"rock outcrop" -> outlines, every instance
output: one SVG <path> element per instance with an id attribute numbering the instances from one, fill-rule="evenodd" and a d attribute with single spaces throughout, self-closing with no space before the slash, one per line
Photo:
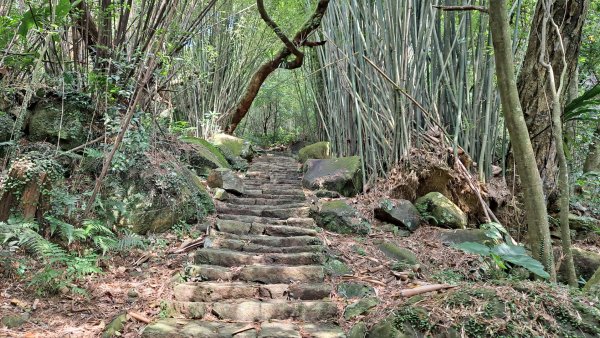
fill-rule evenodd
<path id="1" fill-rule="evenodd" d="M 303 172 L 304 170 L 303 186 L 308 189 L 315 190 L 323 189 L 337 192 L 344 196 L 351 197 L 363 191 L 361 165 L 360 158 L 356 156 L 340 158 L 313 160 L 308 160 L 304 165 Z"/>

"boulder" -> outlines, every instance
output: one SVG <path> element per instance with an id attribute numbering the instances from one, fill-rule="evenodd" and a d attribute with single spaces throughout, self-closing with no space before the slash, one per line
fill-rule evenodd
<path id="1" fill-rule="evenodd" d="M 370 232 L 370 225 L 367 221 L 360 217 L 358 211 L 344 200 L 336 200 L 324 202 L 318 207 L 318 210 L 311 210 L 311 216 L 315 221 L 317 225 L 329 231 L 342 234 L 358 234 L 365 235 Z"/>
<path id="2" fill-rule="evenodd" d="M 354 282 L 345 282 L 337 285 L 337 294 L 342 297 L 347 299 L 354 298 L 361 298 L 373 296 L 376 294 L 374 288 L 367 284 Z"/>
<path id="3" fill-rule="evenodd" d="M 123 227 L 128 227 L 134 232 L 139 234 L 167 232 L 173 225 L 182 222 L 196 222 L 208 214 L 213 213 L 215 209 L 212 198 L 198 176 L 184 165 L 167 161 L 158 166 L 150 164 L 157 158 L 166 157 L 159 152 L 152 155 L 152 160 L 148 157 L 139 158 L 134 166 L 137 170 L 130 170 L 119 175 L 114 175 L 111 184 L 106 186 L 102 193 L 103 208 L 96 212 L 105 212 L 101 217 L 110 220 Z"/>
<path id="4" fill-rule="evenodd" d="M 403 200 L 382 199 L 379 204 L 378 207 L 374 209 L 374 214 L 376 218 L 407 229 L 414 232 L 420 225 L 421 221 L 421 217 L 417 208 L 409 201 Z"/>
<path id="5" fill-rule="evenodd" d="M 212 137 L 211 142 L 219 148 L 224 148 L 228 150 L 233 156 L 241 156 L 244 146 L 245 141 L 243 139 L 235 137 L 231 135 L 225 134 L 217 134 Z"/>
<path id="6" fill-rule="evenodd" d="M 224 168 L 218 168 L 212 170 L 209 175 L 207 181 L 209 187 L 214 188 L 221 188 L 236 195 L 242 195 L 244 192 L 244 186 L 243 181 L 235 172 L 230 169 Z"/>
<path id="7" fill-rule="evenodd" d="M 360 159 L 357 155 L 353 157 L 349 157 L 330 159 L 308 160 L 305 164 L 303 169 L 304 173 L 304 177 L 302 182 L 304 187 L 313 190 L 323 189 L 338 192 L 344 196 L 351 197 L 361 192 L 363 188 L 361 165 Z"/>
<path id="8" fill-rule="evenodd" d="M 324 264 L 324 268 L 326 273 L 331 276 L 335 277 L 342 276 L 348 274 L 353 274 L 353 270 L 344 263 L 341 261 L 337 259 L 332 257 L 328 257 L 327 261 Z"/>
<path id="9" fill-rule="evenodd" d="M 106 327 L 101 337 L 104 338 L 108 338 L 117 337 L 124 333 L 123 331 L 124 327 L 127 322 L 127 315 L 126 313 L 122 313 L 113 319 Z"/>
<path id="10" fill-rule="evenodd" d="M 365 298 L 358 301 L 352 304 L 347 306 L 344 312 L 344 317 L 346 320 L 350 320 L 358 316 L 366 313 L 372 308 L 379 304 L 378 298 L 374 297 L 368 297 L 370 298 Z"/>
<path id="11" fill-rule="evenodd" d="M 586 280 L 590 280 L 595 273 L 600 267 L 600 254 L 596 252 L 582 249 L 577 247 L 573 247 L 572 250 L 573 254 L 573 258 L 577 277 Z M 558 273 L 558 279 L 563 282 L 567 280 L 566 273 L 565 264 L 561 264 Z"/>
<path id="12" fill-rule="evenodd" d="M 598 269 L 594 274 L 587 282 L 583 288 L 583 291 L 590 292 L 600 292 L 600 268 L 598 268 Z"/>
<path id="13" fill-rule="evenodd" d="M 309 159 L 328 159 L 331 157 L 330 146 L 330 142 L 320 142 L 305 147 L 300 150 L 298 156 L 299 162 L 304 163 Z"/>
<path id="14" fill-rule="evenodd" d="M 342 196 L 337 192 L 325 190 L 318 190 L 315 192 L 315 196 L 319 198 L 330 198 L 334 199 L 339 198 Z"/>
<path id="15" fill-rule="evenodd" d="M 596 229 L 600 229 L 600 221 L 592 217 L 573 215 L 575 214 L 569 214 L 569 226 L 571 230 L 586 232 L 594 231 Z"/>
<path id="16" fill-rule="evenodd" d="M 24 315 L 6 315 L 1 318 L 0 319 L 0 324 L 8 329 L 16 329 L 20 327 L 26 323 L 29 317 L 30 316 L 26 314 Z"/>
<path id="17" fill-rule="evenodd" d="M 37 104 L 32 111 L 28 126 L 29 134 L 29 140 L 36 142 L 41 141 L 47 141 L 55 144 L 60 140 L 61 147 L 64 149 L 70 149 L 83 144 L 86 140 L 87 130 L 85 124 L 86 113 L 71 103 L 65 102 L 64 107 L 61 102 L 49 101 L 45 101 Z"/>
<path id="18" fill-rule="evenodd" d="M 229 197 L 228 193 L 224 189 L 220 188 L 216 188 L 214 194 L 214 199 L 221 201 L 224 201 L 228 199 Z"/>
<path id="19" fill-rule="evenodd" d="M 410 337 L 397 328 L 395 324 L 395 315 L 390 315 L 373 326 L 369 332 L 366 338 L 384 338 L 382 337 L 391 338 L 405 338 Z"/>
<path id="20" fill-rule="evenodd" d="M 368 330 L 367 325 L 363 322 L 358 322 L 351 328 L 347 336 L 349 338 L 362 338 L 366 337 Z"/>
<path id="21" fill-rule="evenodd" d="M 467 225 L 467 216 L 461 209 L 450 200 L 442 194 L 438 192 L 432 192 L 416 200 L 416 206 L 422 217 L 438 226 L 456 229 L 464 229 Z"/>
<path id="22" fill-rule="evenodd" d="M 378 243 L 378 247 L 387 257 L 402 263 L 413 265 L 418 264 L 418 261 L 416 256 L 413 252 L 408 249 L 400 247 L 394 243 L 389 241 L 386 241 L 379 244 Z"/>
<path id="23" fill-rule="evenodd" d="M 192 145 L 192 151 L 186 152 L 187 161 L 197 174 L 205 176 L 208 175 L 211 169 L 222 168 L 232 168 L 223 154 L 219 149 L 207 141 L 196 137 L 186 137 L 181 139 L 182 141 Z"/>
<path id="24" fill-rule="evenodd" d="M 458 229 L 456 230 L 444 230 L 439 232 L 439 237 L 442 242 L 447 245 L 453 245 L 460 244 L 466 242 L 473 242 L 483 244 L 491 239 L 486 235 L 486 231 L 482 229 Z"/>
<path id="25" fill-rule="evenodd" d="M 2 111 L 0 111 L 0 142 L 5 142 L 9 140 L 10 140 L 14 123 L 14 121 L 12 117 L 8 114 Z"/>

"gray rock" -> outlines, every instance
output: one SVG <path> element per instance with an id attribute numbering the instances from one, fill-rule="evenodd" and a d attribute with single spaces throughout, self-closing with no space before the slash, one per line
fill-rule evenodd
<path id="1" fill-rule="evenodd" d="M 214 188 L 221 188 L 236 195 L 242 195 L 244 192 L 244 187 L 243 180 L 238 176 L 231 169 L 223 168 L 218 168 L 212 170 L 209 175 L 207 181 L 209 187 Z"/>
<path id="2" fill-rule="evenodd" d="M 362 192 L 363 187 L 361 167 L 361 162 L 359 156 L 328 159 L 308 160 L 305 164 L 303 169 L 304 173 L 304 177 L 302 183 L 304 187 L 313 190 L 323 189 L 337 192 L 344 196 L 350 197 Z"/>
<path id="3" fill-rule="evenodd" d="M 486 241 L 491 239 L 485 235 L 486 231 L 481 229 L 459 229 L 457 230 L 444 230 L 440 232 L 440 239 L 444 244 L 449 245 L 453 245 L 462 243 L 467 242 L 474 242 L 482 244 Z"/>
<path id="4" fill-rule="evenodd" d="M 573 215 L 575 214 L 569 214 L 569 226 L 571 230 L 586 232 L 594 231 L 596 229 L 600 229 L 600 221 L 592 217 Z"/>
<path id="5" fill-rule="evenodd" d="M 347 299 L 350 298 L 362 298 L 372 296 L 376 294 L 374 288 L 369 285 L 361 283 L 349 282 L 345 282 L 338 285 L 337 290 L 337 294 L 342 297 Z"/>
<path id="6" fill-rule="evenodd" d="M 359 234 L 364 235 L 369 233 L 371 229 L 370 224 L 364 219 L 360 217 L 358 211 L 344 200 L 336 200 L 322 203 L 317 210 L 311 210 L 311 217 L 314 218 L 317 225 L 329 231 L 342 234 Z"/>
<path id="7" fill-rule="evenodd" d="M 341 261 L 331 257 L 324 263 L 324 267 L 327 274 L 334 277 L 350 274 L 353 274 L 353 270 L 344 263 Z"/>
<path id="8" fill-rule="evenodd" d="M 466 214 L 456 205 L 450 200 L 442 194 L 438 192 L 432 192 L 417 199 L 416 206 L 422 217 L 438 226 L 456 229 L 462 229 L 466 228 L 468 220 Z"/>
<path id="9" fill-rule="evenodd" d="M 358 322 L 352 327 L 347 336 L 347 338 L 362 338 L 366 337 L 368 330 L 367 325 L 363 322 Z"/>
<path id="10" fill-rule="evenodd" d="M 341 196 L 338 192 L 325 190 L 318 190 L 315 192 L 315 196 L 319 198 L 330 198 L 334 199 L 342 197 Z"/>
<path id="11" fill-rule="evenodd" d="M 127 315 L 126 313 L 122 313 L 114 318 L 107 326 L 102 334 L 102 338 L 108 338 L 120 336 L 125 325 L 127 321 Z"/>
<path id="12" fill-rule="evenodd" d="M 358 316 L 366 313 L 372 308 L 379 304 L 378 298 L 374 297 L 368 297 L 370 298 L 365 298 L 358 301 L 346 307 L 344 313 L 344 317 L 346 320 L 350 320 Z"/>
<path id="13" fill-rule="evenodd" d="M 331 157 L 330 146 L 330 142 L 319 142 L 305 147 L 300 149 L 298 157 L 300 163 L 304 163 L 310 159 L 328 159 Z"/>
<path id="14" fill-rule="evenodd" d="M 411 251 L 405 248 L 402 248 L 391 242 L 386 241 L 378 245 L 378 247 L 386 256 L 399 262 L 400 262 L 412 265 L 419 264 L 416 255 Z"/>
<path id="15" fill-rule="evenodd" d="M 27 315 L 5 315 L 7 316 L 3 316 L 0 320 L 0 323 L 4 326 L 9 329 L 13 329 L 21 327 L 27 321 L 28 317 Z"/>
<path id="16" fill-rule="evenodd" d="M 411 231 L 415 231 L 420 226 L 421 220 L 420 214 L 416 207 L 409 201 L 405 200 L 399 200 L 385 199 L 379 202 L 379 206 L 374 210 L 375 217 L 383 221 L 391 223 L 398 226 L 403 227 Z"/>
<path id="17" fill-rule="evenodd" d="M 229 197 L 228 193 L 224 189 L 220 188 L 216 188 L 214 193 L 214 197 L 216 200 L 223 201 L 227 200 Z"/>

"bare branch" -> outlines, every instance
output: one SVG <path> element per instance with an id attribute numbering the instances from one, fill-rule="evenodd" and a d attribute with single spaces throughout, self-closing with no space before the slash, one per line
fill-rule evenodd
<path id="1" fill-rule="evenodd" d="M 489 13 L 488 9 L 482 6 L 464 5 L 466 6 L 449 6 L 439 5 L 435 5 L 432 7 L 446 11 L 478 11 L 484 13 Z"/>

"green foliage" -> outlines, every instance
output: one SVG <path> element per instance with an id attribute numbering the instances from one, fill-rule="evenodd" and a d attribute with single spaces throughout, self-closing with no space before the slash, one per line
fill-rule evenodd
<path id="1" fill-rule="evenodd" d="M 453 247 L 469 253 L 475 254 L 489 258 L 500 268 L 504 270 L 508 268 L 506 262 L 522 267 L 539 276 L 546 279 L 550 277 L 540 262 L 528 255 L 524 247 L 512 244 L 510 241 L 502 244 L 501 239 L 506 235 L 506 231 L 500 224 L 491 223 L 486 226 L 486 234 L 491 240 L 484 244 L 473 242 L 466 242 L 454 245 Z"/>
<path id="2" fill-rule="evenodd" d="M 600 83 L 584 93 L 579 97 L 570 102 L 564 109 L 564 121 L 582 120 L 587 121 L 591 121 L 600 119 L 600 98 Z"/>

